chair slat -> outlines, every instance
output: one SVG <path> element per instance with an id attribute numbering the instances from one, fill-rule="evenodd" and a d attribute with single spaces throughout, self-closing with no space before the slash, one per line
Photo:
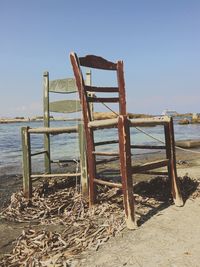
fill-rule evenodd
<path id="1" fill-rule="evenodd" d="M 95 177 L 94 182 L 101 185 L 106 185 L 110 187 L 122 188 L 122 184 L 118 183 L 108 182 L 103 180 L 97 179 Z"/>
<path id="2" fill-rule="evenodd" d="M 140 173 L 143 173 L 141 174 L 152 175 L 158 175 L 156 176 L 161 175 L 167 176 L 168 174 L 168 172 L 164 172 L 154 171 L 144 171 Z"/>
<path id="3" fill-rule="evenodd" d="M 82 174 L 78 172 L 79 173 L 58 173 L 54 174 L 56 173 L 52 174 L 33 174 L 32 173 L 31 178 L 40 178 L 38 177 L 44 178 L 59 177 L 67 177 L 67 178 L 79 176 Z"/>
<path id="4" fill-rule="evenodd" d="M 119 156 L 116 156 L 116 157 L 104 159 L 96 161 L 97 166 L 99 164 L 104 164 L 119 160 Z"/>
<path id="5" fill-rule="evenodd" d="M 119 98 L 118 97 L 112 98 L 106 98 L 102 97 L 104 98 L 92 97 L 88 97 L 88 102 L 99 103 L 103 103 L 101 102 L 106 103 L 117 103 L 119 102 Z"/>
<path id="6" fill-rule="evenodd" d="M 141 173 L 145 171 L 150 170 L 157 168 L 163 167 L 168 165 L 169 161 L 168 159 L 163 159 L 165 160 L 160 160 L 156 161 L 143 164 L 137 166 L 133 166 L 132 168 L 132 172 L 135 173 Z"/>
<path id="7" fill-rule="evenodd" d="M 110 70 L 116 70 L 117 68 L 117 64 L 106 60 L 104 58 L 92 55 L 88 55 L 84 57 L 79 57 L 79 61 L 81 66 L 93 68 L 99 69 Z"/>
<path id="8" fill-rule="evenodd" d="M 110 144 L 114 144 L 119 143 L 119 140 L 107 140 L 109 141 L 95 142 L 94 145 L 97 146 L 98 146 Z"/>
<path id="9" fill-rule="evenodd" d="M 49 109 L 51 112 L 68 113 L 72 113 L 81 111 L 81 105 L 79 100 L 59 100 L 61 101 L 50 102 L 49 105 Z"/>
<path id="10" fill-rule="evenodd" d="M 99 152 L 93 151 L 94 156 L 95 155 L 102 156 L 118 156 L 119 154 L 119 152 Z"/>
<path id="11" fill-rule="evenodd" d="M 133 148 L 138 149 L 166 149 L 166 146 L 161 146 L 147 145 L 131 145 L 132 150 Z"/>
<path id="12" fill-rule="evenodd" d="M 77 92 L 78 90 L 76 84 L 75 79 L 71 78 L 69 78 L 65 79 L 55 80 L 49 81 L 49 92 L 60 93 L 70 93 Z"/>
<path id="13" fill-rule="evenodd" d="M 89 86 L 85 86 L 86 91 L 91 92 L 103 92 L 107 93 L 108 91 L 108 93 L 115 92 L 119 92 L 119 91 L 118 87 L 101 87 Z"/>
<path id="14" fill-rule="evenodd" d="M 33 153 L 31 153 L 31 156 L 34 156 L 42 154 L 47 153 L 47 150 L 42 150 L 44 151 L 40 151 Z"/>
<path id="15" fill-rule="evenodd" d="M 73 159 L 69 159 L 63 160 L 57 159 L 59 160 L 51 160 L 51 163 L 61 164 L 64 163 L 76 163 L 79 162 L 79 160 L 78 160 L 75 162 L 75 160 Z"/>

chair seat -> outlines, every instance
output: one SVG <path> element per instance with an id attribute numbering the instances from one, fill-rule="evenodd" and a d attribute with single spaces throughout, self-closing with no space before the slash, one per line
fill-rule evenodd
<path id="1" fill-rule="evenodd" d="M 129 119 L 131 127 L 132 126 L 150 126 L 163 125 L 170 122 L 170 117 L 166 116 L 161 116 L 163 117 L 142 118 Z M 88 124 L 88 125 L 92 130 L 99 129 L 110 128 L 117 127 L 118 122 L 118 118 L 112 118 L 114 119 L 110 119 L 91 121 Z"/>
<path id="2" fill-rule="evenodd" d="M 166 116 L 161 116 L 159 117 L 142 118 L 140 118 L 130 119 L 130 122 L 131 126 L 150 126 L 163 125 L 170 122 L 170 117 Z"/>
<path id="3" fill-rule="evenodd" d="M 50 127 L 45 127 L 33 128 L 29 128 L 29 133 L 42 133 L 40 134 L 47 133 L 55 134 L 58 133 L 68 133 L 77 132 L 78 128 L 77 126 L 72 126 L 70 127 L 56 127 L 58 128 Z"/>
<path id="4" fill-rule="evenodd" d="M 109 119 L 101 120 L 91 121 L 88 123 L 88 127 L 94 129 L 98 129 L 117 127 L 118 122 L 118 118 L 113 118 L 115 119 Z"/>

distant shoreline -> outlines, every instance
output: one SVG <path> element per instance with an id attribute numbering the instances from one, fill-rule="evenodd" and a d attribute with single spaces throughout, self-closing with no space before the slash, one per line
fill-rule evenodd
<path id="1" fill-rule="evenodd" d="M 21 119 L 15 118 L 3 119 L 5 118 L 1 119 L 0 117 L 0 124 L 16 123 L 31 122 L 43 122 L 43 118 L 27 118 Z M 52 121 L 65 121 L 80 120 L 78 119 L 74 118 L 76 119 L 60 118 L 51 118 Z"/>
<path id="2" fill-rule="evenodd" d="M 13 123 L 32 122 L 41 122 L 43 121 L 43 117 L 41 116 L 38 116 L 34 117 L 27 118 L 23 117 L 7 118 L 0 118 L 0 124 Z M 94 118 L 98 120 L 111 118 L 116 117 L 116 115 L 112 113 L 108 112 L 97 112 L 95 113 L 94 114 Z M 145 114 L 138 114 L 128 113 L 128 116 L 131 118 L 143 118 L 152 117 L 155 115 Z M 65 121 L 78 120 L 77 118 L 73 118 L 55 117 L 51 117 L 51 120 L 54 121 Z M 183 117 L 192 116 L 192 113 L 186 113 L 184 114 L 178 114 L 172 117 Z"/>

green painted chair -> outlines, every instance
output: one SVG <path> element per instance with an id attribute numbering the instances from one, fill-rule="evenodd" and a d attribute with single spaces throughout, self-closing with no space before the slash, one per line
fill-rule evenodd
<path id="1" fill-rule="evenodd" d="M 51 127 L 51 112 L 66 113 L 73 113 L 81 111 L 81 107 L 80 100 L 76 99 L 72 99 L 71 95 L 77 93 L 77 89 L 75 79 L 71 78 L 55 80 L 49 80 L 49 73 L 45 72 L 43 76 L 43 109 L 44 127 L 37 128 L 23 127 L 21 128 L 22 142 L 22 149 L 23 171 L 23 188 L 25 197 L 30 198 L 32 197 L 32 180 L 40 177 L 44 178 L 55 177 L 68 177 L 81 176 L 81 187 L 83 196 L 88 194 L 88 182 L 87 165 L 85 151 L 85 138 L 82 121 L 79 121 L 75 126 L 61 127 Z M 52 173 L 52 164 L 62 162 L 70 162 L 73 160 L 53 160 L 51 156 L 51 144 L 50 140 L 52 135 L 63 134 L 69 134 L 71 133 L 78 133 L 79 146 L 80 158 L 80 172 L 68 173 Z M 32 174 L 32 156 L 44 154 L 44 173 L 36 174 Z M 44 134 L 44 150 L 40 151 L 32 152 L 31 145 L 31 134 Z M 50 103 L 50 93 L 53 93 L 65 95 L 65 98 L 70 95 L 70 99 L 58 100 Z M 91 73 L 90 71 L 86 73 L 86 82 L 89 86 L 91 83 Z"/>

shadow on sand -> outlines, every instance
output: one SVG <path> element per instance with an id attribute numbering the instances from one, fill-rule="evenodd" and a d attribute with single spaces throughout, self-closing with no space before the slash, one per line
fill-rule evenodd
<path id="1" fill-rule="evenodd" d="M 138 224 L 139 226 L 143 224 L 153 216 L 157 214 L 171 205 L 173 205 L 173 201 L 171 193 L 170 180 L 166 177 L 156 177 L 146 181 L 142 181 L 135 184 L 133 189 L 135 195 L 136 213 L 139 217 Z M 184 203 L 186 202 L 189 197 L 193 196 L 194 198 L 200 195 L 199 181 L 192 179 L 188 176 L 184 176 L 179 178 L 180 187 Z M 100 175 L 103 177 L 104 175 L 110 178 L 109 181 L 115 182 L 119 182 L 121 179 L 117 170 L 111 170 L 102 171 Z M 109 201 L 113 203 L 117 201 L 119 205 L 123 208 L 122 198 L 120 198 L 123 190 L 117 189 L 113 197 L 109 198 L 109 200 L 106 196 L 103 200 L 103 202 Z"/>

